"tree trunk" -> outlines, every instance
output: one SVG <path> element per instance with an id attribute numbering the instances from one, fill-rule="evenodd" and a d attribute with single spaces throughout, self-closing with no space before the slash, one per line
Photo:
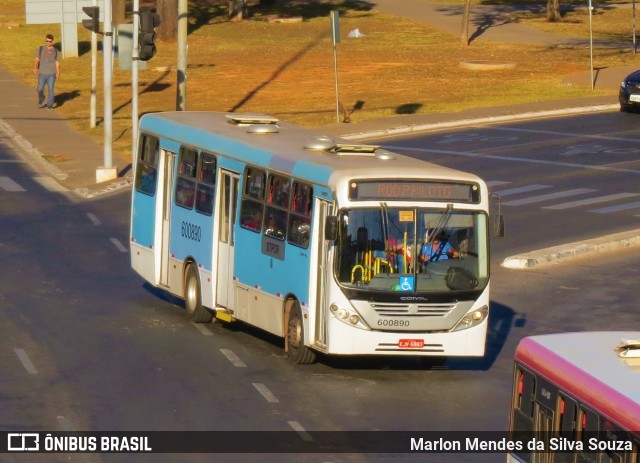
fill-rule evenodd
<path id="1" fill-rule="evenodd" d="M 125 24 L 125 0 L 112 0 L 111 5 L 112 3 L 112 25 Z"/>
<path id="2" fill-rule="evenodd" d="M 548 22 L 557 22 L 561 21 L 560 7 L 559 0 L 547 0 L 547 16 L 546 18 Z"/>
<path id="3" fill-rule="evenodd" d="M 177 29 L 178 17 L 177 12 L 178 8 L 177 4 L 177 0 L 157 0 L 157 12 L 160 16 L 160 26 L 156 29 L 157 37 L 161 40 L 175 40 L 177 36 Z"/>
<path id="4" fill-rule="evenodd" d="M 469 26 L 470 10 L 471 0 L 465 0 L 463 11 L 462 21 L 461 40 L 461 44 L 465 46 L 469 46 Z"/>

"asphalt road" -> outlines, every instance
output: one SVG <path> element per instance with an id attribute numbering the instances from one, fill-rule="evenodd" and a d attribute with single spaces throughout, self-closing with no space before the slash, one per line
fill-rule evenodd
<path id="1" fill-rule="evenodd" d="M 582 232 L 533 202 L 525 206 L 506 206 L 510 237 L 493 243 L 493 289 L 487 357 L 479 360 L 449 360 L 446 364 L 430 366 L 408 358 L 321 358 L 311 366 L 293 366 L 284 355 L 281 340 L 241 325 L 195 325 L 187 321 L 181 302 L 149 287 L 130 270 L 127 250 L 129 197 L 125 191 L 82 203 L 57 192 L 15 154 L 7 143 L 0 146 L 0 260 L 4 272 L 0 284 L 0 364 L 3 374 L 0 383 L 0 429 L 13 431 L 100 430 L 308 431 L 399 430 L 506 430 L 512 375 L 512 357 L 518 341 L 525 335 L 572 330 L 624 329 L 640 325 L 638 276 L 640 272 L 640 249 L 591 257 L 537 270 L 515 271 L 499 267 L 500 256 L 522 246 L 539 246 L 550 238 L 527 230 L 545 224 L 545 230 L 559 230 L 563 238 L 572 239 Z M 445 146 L 435 153 L 442 162 L 467 162 L 470 167 L 494 174 L 489 178 L 512 183 L 492 186 L 507 189 L 533 184 L 553 184 L 546 192 L 590 187 L 589 197 L 635 191 L 635 174 L 618 172 L 620 168 L 636 169 L 634 157 L 620 152 L 579 160 L 580 167 L 522 161 L 530 158 L 554 162 L 573 145 L 598 144 L 621 150 L 633 147 L 633 122 L 611 114 L 608 118 L 566 119 L 425 135 L 426 140 L 392 140 L 421 155 L 420 147 Z M 170 462 L 239 461 L 380 462 L 460 462 L 460 455 L 364 454 L 318 455 L 217 455 L 195 454 L 173 455 L 1 455 L 0 460 L 11 462 Z M 572 213 L 601 233 L 623 226 L 632 211 L 598 214 L 579 207 Z M 504 461 L 504 455 L 465 455 L 465 461 L 484 462 Z M 597 164 L 611 180 L 598 183 L 590 173 Z M 474 143 L 458 139 L 476 132 Z M 482 153 L 483 158 L 454 153 Z M 549 146 L 558 146 L 555 154 L 546 153 Z M 512 200 L 534 197 L 514 194 Z M 561 172 L 550 175 L 549 165 Z M 501 159 L 511 152 L 515 160 Z"/>
<path id="2" fill-rule="evenodd" d="M 454 131 L 425 133 L 415 136 L 371 140 L 389 149 L 458 169 L 476 173 L 488 182 L 491 191 L 501 196 L 506 223 L 506 237 L 492 243 L 492 261 L 501 261 L 512 254 L 593 238 L 612 233 L 638 228 L 640 213 L 640 134 L 637 130 L 638 118 L 636 114 L 621 113 L 616 111 L 577 116 L 480 126 L 472 126 Z"/>

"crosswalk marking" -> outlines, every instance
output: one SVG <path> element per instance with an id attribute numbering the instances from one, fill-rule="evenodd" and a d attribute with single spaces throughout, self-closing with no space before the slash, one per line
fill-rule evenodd
<path id="1" fill-rule="evenodd" d="M 545 209 L 553 209 L 558 210 L 565 209 L 582 206 L 595 204 L 638 196 L 640 195 L 640 193 L 616 193 L 618 194 L 613 194 L 569 202 L 548 206 L 542 207 Z"/>
<path id="2" fill-rule="evenodd" d="M 12 192 L 22 192 L 27 191 L 17 183 L 10 178 L 5 176 L 0 176 L 0 188 L 4 189 L 5 191 Z"/>
<path id="3" fill-rule="evenodd" d="M 512 182 L 495 180 L 493 181 L 486 181 L 487 186 L 490 188 L 496 186 L 498 186 L 511 183 Z"/>
<path id="4" fill-rule="evenodd" d="M 545 185 L 534 184 L 498 191 L 493 192 L 501 196 L 506 196 L 523 193 L 535 191 L 552 187 L 552 185 Z"/>
<path id="5" fill-rule="evenodd" d="M 613 206 L 597 209 L 591 210 L 588 212 L 597 213 L 606 213 L 623 211 L 624 210 L 640 208 L 640 200 L 635 202 L 629 203 Z"/>
<path id="6" fill-rule="evenodd" d="M 521 199 L 502 202 L 503 205 L 512 206 L 536 203 L 564 197 L 573 196 L 593 192 L 598 190 L 585 188 L 576 189 L 563 191 L 541 195 L 533 196 L 526 198 Z"/>

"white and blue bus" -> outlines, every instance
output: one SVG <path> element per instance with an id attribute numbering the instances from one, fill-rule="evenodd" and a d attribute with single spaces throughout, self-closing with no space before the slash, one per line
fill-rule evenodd
<path id="1" fill-rule="evenodd" d="M 195 322 L 210 322 L 213 315 L 224 321 L 241 321 L 282 337 L 289 357 L 296 363 L 311 363 L 319 353 L 342 355 L 484 356 L 489 310 L 489 194 L 485 183 L 477 176 L 392 153 L 375 146 L 355 144 L 325 136 L 263 115 L 198 112 L 170 112 L 144 115 L 141 119 L 132 200 L 130 243 L 132 267 L 149 283 L 184 299 L 187 312 Z"/>

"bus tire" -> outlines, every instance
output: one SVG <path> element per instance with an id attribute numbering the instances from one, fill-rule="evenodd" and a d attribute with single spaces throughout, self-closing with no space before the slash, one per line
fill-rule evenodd
<path id="1" fill-rule="evenodd" d="M 210 323 L 213 317 L 213 313 L 207 309 L 202 305 L 202 301 L 199 278 L 197 269 L 194 264 L 189 264 L 185 274 L 184 295 L 185 305 L 189 318 L 195 323 Z"/>
<path id="2" fill-rule="evenodd" d="M 314 363 L 316 359 L 316 355 L 314 351 L 305 346 L 304 327 L 300 306 L 297 301 L 293 303 L 289 314 L 287 330 L 287 335 L 288 357 L 293 363 L 300 364 L 309 364 Z"/>

